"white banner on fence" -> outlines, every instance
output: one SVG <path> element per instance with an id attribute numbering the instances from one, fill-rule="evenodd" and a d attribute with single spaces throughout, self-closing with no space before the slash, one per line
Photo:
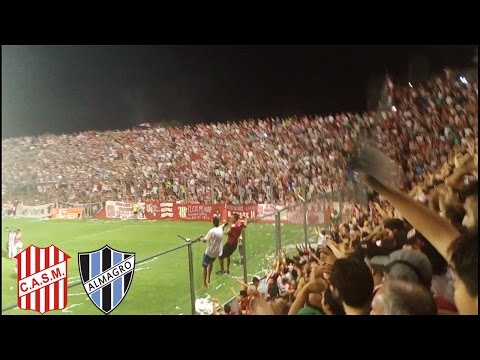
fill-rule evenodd
<path id="1" fill-rule="evenodd" d="M 53 203 L 49 203 L 51 204 L 46 204 L 34 206 L 18 205 L 16 215 L 17 217 L 34 218 L 42 218 L 49 217 L 52 209 L 53 209 L 54 205 Z"/>
<path id="2" fill-rule="evenodd" d="M 132 207 L 133 203 L 128 202 L 110 201 L 106 201 L 106 218 L 129 219 L 133 219 L 136 217 L 133 213 L 133 209 Z M 145 219 L 145 202 L 138 202 L 139 210 L 138 219 Z"/>
<path id="3" fill-rule="evenodd" d="M 275 215 L 276 211 L 280 210 L 285 207 L 284 206 L 269 204 L 258 204 L 257 207 L 257 220 L 260 221 L 274 222 L 275 220 Z M 279 220 L 283 221 L 287 221 L 287 211 L 283 211 L 285 212 L 280 212 L 281 219 Z"/>

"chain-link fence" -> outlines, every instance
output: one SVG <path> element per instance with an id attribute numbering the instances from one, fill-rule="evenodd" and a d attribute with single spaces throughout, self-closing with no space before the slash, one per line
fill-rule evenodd
<path id="1" fill-rule="evenodd" d="M 250 239 L 262 239 L 258 242 L 253 241 L 255 249 L 250 250 L 247 265 L 250 274 L 251 270 L 259 271 L 264 270 L 268 263 L 269 256 L 275 255 L 282 249 L 289 251 L 295 249 L 296 244 L 316 244 L 318 239 L 318 232 L 324 230 L 328 232 L 342 222 L 350 221 L 356 206 L 366 206 L 368 202 L 367 192 L 358 184 L 351 182 L 343 189 L 314 196 L 310 199 L 290 206 L 271 208 L 268 215 L 256 219 L 248 226 L 248 235 Z"/>

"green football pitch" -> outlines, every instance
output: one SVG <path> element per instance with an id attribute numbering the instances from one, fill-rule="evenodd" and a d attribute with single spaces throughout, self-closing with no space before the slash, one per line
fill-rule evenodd
<path id="1" fill-rule="evenodd" d="M 33 220 L 5 218 L 2 221 L 2 315 L 39 314 L 38 312 L 21 310 L 16 307 L 17 299 L 17 280 L 14 270 L 16 260 L 8 259 L 6 251 L 7 235 L 4 227 L 22 230 L 24 249 L 32 244 L 38 247 L 46 247 L 53 244 L 72 257 L 68 262 L 68 298 L 67 307 L 61 311 L 50 311 L 45 314 L 78 315 L 103 314 L 87 296 L 80 281 L 78 266 L 78 252 L 88 252 L 97 250 L 107 245 L 119 251 L 136 253 L 136 266 L 130 289 L 122 302 L 110 315 L 129 314 L 147 315 L 158 314 L 172 315 L 179 314 L 191 314 L 188 260 L 186 247 L 143 261 L 162 252 L 184 244 L 177 234 L 193 239 L 201 235 L 205 235 L 211 226 L 208 222 L 149 221 L 45 220 Z M 206 245 L 202 242 L 193 243 L 193 259 L 195 294 L 197 299 L 209 296 L 218 299 L 223 303 L 229 300 L 233 295 L 230 289 L 234 288 L 237 293 L 241 288 L 235 279 L 243 279 L 243 270 L 238 249 L 232 257 L 230 275 L 218 275 L 214 273 L 219 270 L 218 260 L 215 261 L 210 284 L 208 289 L 201 289 L 202 281 L 202 269 L 201 264 Z M 257 224 L 251 223 L 246 230 L 247 273 L 249 282 L 253 276 L 263 276 L 272 265 L 267 258 L 275 252 L 275 228 L 273 224 Z M 297 225 L 284 225 L 282 229 L 282 245 L 303 242 L 303 228 Z"/>

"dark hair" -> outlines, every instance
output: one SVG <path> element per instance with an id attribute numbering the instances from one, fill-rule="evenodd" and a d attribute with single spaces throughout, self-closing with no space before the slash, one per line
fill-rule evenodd
<path id="1" fill-rule="evenodd" d="M 334 288 L 338 290 L 341 300 L 350 307 L 360 308 L 366 306 L 371 300 L 374 287 L 373 278 L 369 269 L 365 262 L 350 258 L 345 259 L 337 259 L 333 265 L 330 280 Z"/>
<path id="2" fill-rule="evenodd" d="M 231 307 L 229 303 L 228 303 L 224 305 L 224 312 L 226 313 L 230 313 L 231 311 Z"/>
<path id="3" fill-rule="evenodd" d="M 454 241 L 453 241 L 448 250 L 451 258 L 451 264 L 458 276 L 465 285 L 468 293 L 474 297 L 478 296 L 478 227 L 467 230 L 464 234 L 462 234 Z"/>
<path id="4" fill-rule="evenodd" d="M 237 220 L 241 217 L 240 216 L 238 213 L 234 213 L 233 215 L 234 219 L 238 219 Z"/>
<path id="5" fill-rule="evenodd" d="M 252 283 L 259 282 L 260 280 L 259 281 L 258 277 L 253 277 L 252 279 Z"/>
<path id="6" fill-rule="evenodd" d="M 403 229 L 405 225 L 403 221 L 399 219 L 393 218 L 395 219 L 390 218 L 385 220 L 384 221 L 384 228 L 389 229 L 393 231 L 397 230 L 398 231 L 402 230 Z"/>
<path id="7" fill-rule="evenodd" d="M 298 273 L 296 269 L 294 269 L 291 271 L 292 277 L 292 279 L 296 281 L 298 277 Z"/>
<path id="8" fill-rule="evenodd" d="M 474 181 L 461 189 L 458 194 L 461 202 L 464 203 L 467 197 L 473 196 L 478 197 L 478 181 Z"/>
<path id="9" fill-rule="evenodd" d="M 323 298 L 324 302 L 329 308 L 330 311 L 335 315 L 346 315 L 342 303 L 338 299 L 334 298 L 329 286 L 327 286 L 323 294 Z"/>
<path id="10" fill-rule="evenodd" d="M 241 298 L 242 297 L 248 296 L 248 294 L 246 290 L 241 290 L 239 294 L 240 294 Z"/>
<path id="11" fill-rule="evenodd" d="M 462 226 L 463 219 L 466 213 L 465 208 L 462 206 L 455 206 L 448 204 L 450 205 L 446 205 L 446 215 L 447 217 L 454 226 L 459 230 L 463 227 Z"/>
<path id="12" fill-rule="evenodd" d="M 372 243 L 368 243 L 366 248 L 365 255 L 368 259 L 370 259 L 376 256 L 388 256 L 394 250 L 390 249 L 392 248 L 376 246 L 378 245 Z"/>
<path id="13" fill-rule="evenodd" d="M 360 246 L 359 246 L 355 248 L 355 250 L 347 257 L 350 258 L 355 259 L 359 261 L 363 261 L 365 257 L 366 253 L 366 249 L 365 249 Z M 355 241 L 351 243 L 353 244 Z"/>
<path id="14" fill-rule="evenodd" d="M 220 219 L 219 218 L 215 216 L 213 219 L 213 225 L 216 227 L 218 227 L 220 223 Z"/>
<path id="15" fill-rule="evenodd" d="M 420 233 L 416 231 L 415 239 L 416 237 L 416 243 L 420 245 L 420 249 L 428 258 L 432 266 L 432 270 L 433 274 L 437 275 L 441 275 L 445 274 L 448 268 L 448 263 L 432 244 Z"/>

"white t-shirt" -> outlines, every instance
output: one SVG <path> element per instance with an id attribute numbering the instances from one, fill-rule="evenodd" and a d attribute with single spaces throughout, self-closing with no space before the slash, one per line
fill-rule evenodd
<path id="1" fill-rule="evenodd" d="M 219 227 L 215 227 L 211 228 L 205 237 L 205 240 L 207 240 L 207 249 L 205 250 L 205 254 L 209 256 L 210 258 L 214 258 L 219 257 L 222 251 L 222 243 L 223 229 L 220 225 Z"/>
<path id="2" fill-rule="evenodd" d="M 317 245 L 320 246 L 326 246 L 326 236 L 320 233 L 318 237 Z"/>

